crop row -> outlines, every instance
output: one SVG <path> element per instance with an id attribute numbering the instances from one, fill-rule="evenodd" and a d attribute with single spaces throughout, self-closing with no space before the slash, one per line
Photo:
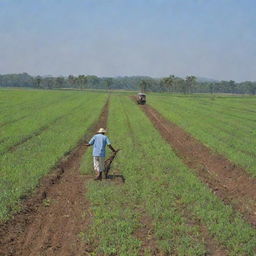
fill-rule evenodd
<path id="1" fill-rule="evenodd" d="M 47 91 L 33 90 L 6 90 L 0 89 L 0 104 L 1 108 L 0 121 L 0 125 L 7 125 L 15 120 L 27 115 L 27 113 L 33 111 L 35 112 L 48 106 L 56 104 L 56 102 L 67 100 L 71 97 L 74 97 L 74 93 L 70 92 Z"/>
<path id="2" fill-rule="evenodd" d="M 3 127 L 2 126 L 0 137 L 1 137 L 0 150 L 0 154 L 4 153 L 16 145 L 21 143 L 31 138 L 34 134 L 38 134 L 45 129 L 50 125 L 66 115 L 74 112 L 80 107 L 84 104 L 84 94 L 72 94 L 67 97 L 67 95 L 63 93 L 58 94 L 54 93 L 48 92 L 43 99 L 43 105 L 41 102 L 37 102 L 38 105 L 34 106 L 29 100 L 26 104 L 27 108 L 23 111 L 17 109 L 16 112 L 20 112 L 20 116 L 16 115 L 15 119 L 11 121 Z M 12 111 L 4 113 L 12 116 Z M 37 96 L 38 92 L 36 91 L 33 95 Z M 54 94 L 55 98 L 55 102 L 52 98 Z M 42 96 L 40 91 L 39 94 Z M 11 90 L 10 94 L 13 92 Z M 20 96 L 22 97 L 22 93 Z"/>
<path id="3" fill-rule="evenodd" d="M 1 168 L 0 173 L 1 177 L 0 182 L 0 220 L 7 218 L 11 211 L 16 211 L 19 207 L 19 198 L 23 195 L 33 190 L 43 176 L 63 157 L 65 153 L 70 151 L 84 135 L 89 127 L 97 120 L 101 110 L 106 100 L 106 95 L 92 93 L 82 94 L 76 106 L 83 102 L 80 107 L 73 110 L 69 108 L 70 104 L 60 107 L 56 106 L 58 113 L 64 116 L 51 124 L 52 117 L 52 113 L 55 113 L 55 105 L 52 105 L 52 109 L 46 108 L 50 118 L 47 118 L 47 113 L 41 116 L 47 126 L 47 120 L 50 125 L 40 133 L 21 144 L 13 151 L 6 152 L 0 156 L 0 164 Z M 40 124 L 40 114 L 37 119 Z M 33 115 L 33 109 L 30 114 Z M 28 121 L 28 126 L 31 124 Z"/>
<path id="4" fill-rule="evenodd" d="M 114 146 L 122 149 L 112 169 L 114 173 L 122 174 L 127 182 L 123 184 L 116 183 L 115 179 L 101 182 L 89 182 L 87 189 L 87 195 L 91 202 L 91 209 L 93 220 L 90 231 L 84 233 L 84 237 L 88 244 L 93 244 L 93 250 L 97 253 L 105 255 L 140 255 L 143 251 L 143 255 L 151 255 L 155 253 L 171 255 L 205 255 L 210 250 L 210 246 L 206 243 L 207 237 L 214 241 L 217 248 L 230 255 L 253 255 L 256 247 L 256 232 L 232 208 L 224 204 L 186 167 L 154 128 L 147 118 L 132 101 L 125 97 L 119 98 L 112 95 L 108 126 L 110 137 Z M 87 152 L 82 167 L 83 172 L 90 173 L 92 168 L 90 152 Z"/>
<path id="5" fill-rule="evenodd" d="M 238 97 L 230 99 L 226 97 L 217 97 L 213 98 L 205 96 L 206 97 L 186 97 L 164 96 L 155 96 L 150 96 L 150 104 L 160 112 L 166 118 L 182 127 L 206 145 L 225 156 L 235 163 L 242 166 L 248 170 L 251 174 L 256 175 L 256 136 L 255 129 L 256 117 L 253 111 L 256 104 L 256 97 Z"/>

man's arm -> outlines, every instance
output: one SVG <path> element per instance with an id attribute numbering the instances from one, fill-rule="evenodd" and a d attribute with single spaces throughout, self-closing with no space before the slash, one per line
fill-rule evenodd
<path id="1" fill-rule="evenodd" d="M 108 145 L 108 147 L 113 151 L 111 152 L 115 152 L 117 151 L 113 148 L 111 144 Z"/>
<path id="2" fill-rule="evenodd" d="M 113 151 L 111 152 L 116 152 L 116 151 L 111 145 L 111 143 L 108 137 L 106 135 L 106 140 L 107 146 Z"/>
<path id="3" fill-rule="evenodd" d="M 94 135 L 91 139 L 86 145 L 88 147 L 94 144 L 95 139 Z"/>

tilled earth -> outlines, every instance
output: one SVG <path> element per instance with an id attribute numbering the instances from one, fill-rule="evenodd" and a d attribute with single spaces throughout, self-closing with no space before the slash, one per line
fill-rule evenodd
<path id="1" fill-rule="evenodd" d="M 88 255 L 87 251 L 91 249 L 83 242 L 79 236 L 80 232 L 86 231 L 86 227 L 90 224 L 89 202 L 86 199 L 85 183 L 91 177 L 87 175 L 81 175 L 79 171 L 80 163 L 82 157 L 86 150 L 86 141 L 99 127 L 106 127 L 108 112 L 108 102 L 107 102 L 97 123 L 90 128 L 88 134 L 70 154 L 62 160 L 54 170 L 42 180 L 40 184 L 34 193 L 24 200 L 23 205 L 23 210 L 17 214 L 8 222 L 0 225 L 0 255 L 3 256 L 41 256 L 45 255 L 50 256 L 55 256 Z"/>
<path id="2" fill-rule="evenodd" d="M 106 127 L 108 112 L 108 104 L 107 102 L 97 123 L 93 125 L 86 136 L 73 151 L 64 158 L 51 173 L 41 180 L 40 184 L 34 193 L 23 200 L 23 210 L 15 215 L 8 223 L 0 224 L 0 256 L 27 256 L 44 255 L 51 256 L 56 255 L 66 256 L 77 255 L 81 256 L 90 254 L 91 249 L 89 245 L 81 241 L 80 232 L 86 232 L 86 227 L 89 227 L 91 221 L 89 207 L 89 203 L 85 197 L 87 180 L 93 178 L 87 175 L 81 175 L 79 171 L 81 159 L 86 149 L 85 145 L 88 138 L 92 135 L 94 131 L 101 127 Z M 142 105 L 142 109 L 162 135 L 170 144 L 174 149 L 178 156 L 182 158 L 185 164 L 195 171 L 202 181 L 206 183 L 213 191 L 218 196 L 226 203 L 230 204 L 244 216 L 251 225 L 256 226 L 256 181 L 243 169 L 233 164 L 227 159 L 221 155 L 217 154 L 187 133 L 181 128 L 167 120 L 157 111 L 149 105 Z M 209 247 L 212 255 L 226 255 L 225 251 L 217 244 L 216 245 L 202 225 L 202 233 L 205 233 L 207 247 Z M 157 246 L 151 240 L 152 244 L 143 243 L 143 247 L 151 247 L 155 248 L 155 255 L 158 255 Z M 145 231 L 140 231 L 144 234 L 149 232 L 150 222 L 144 223 Z M 141 240 L 145 240 L 142 235 Z"/>
<path id="3" fill-rule="evenodd" d="M 232 205 L 232 207 L 241 213 L 244 217 L 252 226 L 256 227 L 256 179 L 252 177 L 242 168 L 232 163 L 226 158 L 210 149 L 181 128 L 163 117 L 159 112 L 149 105 L 141 105 L 142 110 L 143 110 L 152 122 L 155 127 L 165 139 L 173 148 L 178 156 L 182 159 L 187 166 L 195 171 L 202 181 L 208 185 L 216 195 L 220 197 L 225 203 Z"/>

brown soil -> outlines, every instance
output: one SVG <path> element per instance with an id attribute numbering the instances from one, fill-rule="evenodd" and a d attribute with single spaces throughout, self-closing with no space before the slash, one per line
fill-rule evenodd
<path id="1" fill-rule="evenodd" d="M 102 113 L 98 122 L 89 129 L 88 133 L 74 150 L 65 157 L 49 175 L 42 179 L 38 188 L 34 193 L 24 200 L 23 205 L 23 210 L 17 214 L 9 221 L 0 225 L 0 256 L 7 256 L 15 255 L 20 256 L 41 256 L 45 255 L 49 256 L 53 255 L 68 256 L 74 255 L 75 256 L 90 255 L 85 251 L 91 251 L 87 244 L 81 242 L 79 233 L 85 231 L 91 221 L 89 207 L 89 203 L 86 199 L 85 195 L 86 191 L 85 184 L 87 180 L 91 178 L 90 176 L 81 175 L 79 171 L 80 161 L 86 150 L 86 142 L 96 129 L 102 127 L 106 127 L 108 112 L 108 101 L 103 109 Z"/>
<path id="2" fill-rule="evenodd" d="M 189 211 L 184 207 L 181 211 L 182 212 L 182 216 L 187 220 L 187 225 L 193 226 L 195 227 L 199 227 L 200 235 L 205 246 L 207 251 L 206 254 L 206 255 L 217 256 L 227 256 L 229 251 L 219 244 L 219 243 L 209 232 L 206 226 L 199 220 L 193 217 Z"/>
<path id="3" fill-rule="evenodd" d="M 213 191 L 217 195 L 226 203 L 232 205 L 233 208 L 240 212 L 251 225 L 255 227 L 256 225 L 256 179 L 250 176 L 245 170 L 231 162 L 223 156 L 215 152 L 203 144 L 181 128 L 175 124 L 165 119 L 159 112 L 149 105 L 140 106 L 160 133 L 170 144 L 175 150 L 177 155 L 182 158 L 185 164 L 192 169 L 194 169 L 203 182 L 205 182 Z"/>
<path id="4" fill-rule="evenodd" d="M 134 235 L 140 240 L 142 241 L 141 249 L 140 250 L 140 255 L 144 255 L 147 253 L 151 255 L 158 256 L 165 256 L 159 249 L 157 245 L 157 240 L 154 235 L 154 229 L 152 225 L 152 220 L 147 214 L 144 209 L 140 209 L 140 214 L 141 218 L 140 219 L 141 225 L 136 231 Z M 204 225 L 199 221 L 192 219 L 191 214 L 186 213 L 185 209 L 182 207 L 181 212 L 183 216 L 187 221 L 187 225 L 192 226 L 199 226 L 200 232 L 201 237 L 204 242 L 207 249 L 207 255 L 218 256 L 226 256 L 227 254 L 225 249 L 220 246 L 217 242 L 208 232 Z M 130 131 L 129 135 L 132 139 L 134 148 L 134 150 L 138 142 L 135 138 L 128 114 L 126 112 L 124 107 L 123 110 L 127 120 L 127 124 Z M 144 152 L 145 156 L 146 158 L 146 152 Z M 137 105 L 136 98 L 135 100 Z"/>
<path id="5" fill-rule="evenodd" d="M 142 241 L 142 243 L 140 251 L 140 255 L 145 255 L 146 253 L 150 253 L 150 255 L 159 256 L 165 256 L 159 249 L 157 245 L 157 240 L 154 235 L 154 229 L 152 226 L 152 220 L 147 214 L 144 209 L 140 209 L 140 214 L 141 218 L 140 219 L 141 225 L 136 231 L 134 235 L 140 240 Z M 182 207 L 181 212 L 183 216 L 187 221 L 187 225 L 192 226 L 199 226 L 201 233 L 201 237 L 204 242 L 207 249 L 207 255 L 218 256 L 227 256 L 225 249 L 221 248 L 215 239 L 209 235 L 208 231 L 203 225 L 200 221 L 195 221 L 197 220 L 192 219 L 191 214 L 186 213 L 185 209 Z M 128 127 L 130 131 L 129 135 L 132 139 L 134 148 L 134 150 L 138 142 L 135 138 L 128 114 L 126 113 L 125 108 L 123 108 L 124 112 L 123 112 L 126 117 Z M 137 104 L 136 99 L 132 98 Z M 146 158 L 146 152 L 144 152 L 145 156 Z"/>
<path id="6" fill-rule="evenodd" d="M 149 255 L 149 253 L 153 256 L 163 256 L 163 255 L 158 248 L 157 244 L 157 240 L 154 235 L 154 229 L 152 226 L 152 221 L 145 211 L 145 209 L 141 209 L 137 211 L 141 212 L 140 213 L 140 222 L 141 224 L 134 234 L 138 239 L 142 241 L 141 248 L 139 254 L 139 255 L 143 256 L 144 255 Z"/>
<path id="7" fill-rule="evenodd" d="M 225 256 L 229 255 L 228 251 L 224 248 L 222 248 L 219 244 L 217 240 L 216 240 L 210 235 L 206 226 L 201 225 L 200 228 L 201 235 L 202 234 L 204 234 L 204 238 L 205 238 L 204 242 L 207 249 L 207 251 L 206 255 L 217 256 Z"/>

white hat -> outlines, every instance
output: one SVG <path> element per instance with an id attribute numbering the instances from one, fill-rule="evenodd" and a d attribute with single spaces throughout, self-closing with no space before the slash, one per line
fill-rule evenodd
<path id="1" fill-rule="evenodd" d="M 106 130 L 104 128 L 100 128 L 97 133 L 106 133 Z"/>

